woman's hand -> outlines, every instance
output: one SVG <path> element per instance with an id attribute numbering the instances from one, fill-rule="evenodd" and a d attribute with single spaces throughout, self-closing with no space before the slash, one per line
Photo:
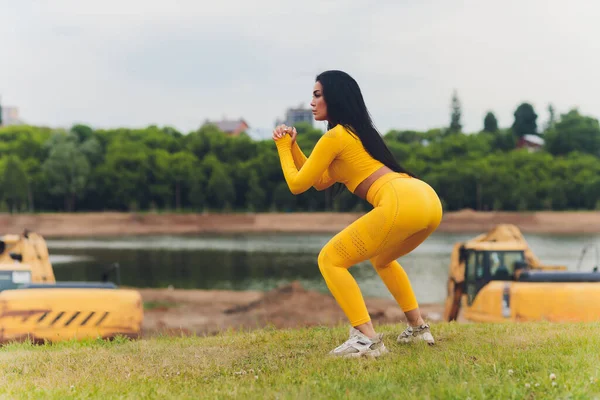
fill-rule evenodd
<path id="1" fill-rule="evenodd" d="M 293 127 L 292 126 L 290 134 L 291 140 L 292 145 L 295 142 L 297 134 L 296 129 L 297 128 Z"/>
<path id="2" fill-rule="evenodd" d="M 284 125 L 278 125 L 273 131 L 273 137 L 272 135 L 274 141 L 281 139 L 284 135 L 285 134 L 284 132 L 285 128 L 288 128 Z"/>
<path id="3" fill-rule="evenodd" d="M 289 134 L 293 143 L 295 141 L 297 134 L 296 129 L 294 128 L 287 127 L 287 126 L 282 124 L 282 125 L 277 126 L 273 131 L 273 136 L 272 136 L 275 141 L 280 139 L 287 134 Z"/>

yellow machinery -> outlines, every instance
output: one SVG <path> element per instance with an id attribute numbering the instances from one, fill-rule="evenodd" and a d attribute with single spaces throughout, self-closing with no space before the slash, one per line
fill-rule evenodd
<path id="1" fill-rule="evenodd" d="M 0 343 L 15 341 L 30 340 L 34 342 L 52 342 L 75 339 L 96 338 L 113 338 L 118 335 L 134 338 L 140 337 L 143 317 L 143 305 L 139 291 L 118 289 L 115 284 L 108 282 L 56 282 L 45 241 L 41 235 L 26 232 L 22 235 L 7 235 L 0 237 Z"/>
<path id="2" fill-rule="evenodd" d="M 513 225 L 498 225 L 493 229 L 466 242 L 455 244 L 451 256 L 448 284 L 448 295 L 445 306 L 444 319 L 448 321 L 457 320 L 462 309 L 462 316 L 466 321 L 483 322 L 522 321 L 538 321 L 542 320 L 559 322 L 574 321 L 600 321 L 600 273 L 597 265 L 592 271 L 586 272 L 574 271 L 568 271 L 565 266 L 556 266 L 542 265 L 533 253 L 518 228 Z"/>

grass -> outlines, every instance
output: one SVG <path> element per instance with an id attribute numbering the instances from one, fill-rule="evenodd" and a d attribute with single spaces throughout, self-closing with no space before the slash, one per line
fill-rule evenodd
<path id="1" fill-rule="evenodd" d="M 327 352 L 347 338 L 347 328 L 310 328 L 295 330 L 266 329 L 252 332 L 229 332 L 209 337 L 163 337 L 134 341 L 119 339 L 112 342 L 94 340 L 39 346 L 27 344 L 10 344 L 0 348 L 0 398 L 33 398 L 56 399 L 79 398 L 179 398 L 196 398 L 323 399 L 340 398 L 509 399 L 581 399 L 600 398 L 600 323 L 573 324 L 528 323 L 522 324 L 439 324 L 432 327 L 439 343 L 433 347 L 418 343 L 407 345 L 395 344 L 395 337 L 401 326 L 381 326 L 390 354 L 378 359 L 340 359 L 324 356 Z"/>
<path id="2" fill-rule="evenodd" d="M 158 301 L 148 301 L 143 303 L 144 310 L 170 309 L 178 306 L 178 303 L 169 301 L 156 300 Z"/>

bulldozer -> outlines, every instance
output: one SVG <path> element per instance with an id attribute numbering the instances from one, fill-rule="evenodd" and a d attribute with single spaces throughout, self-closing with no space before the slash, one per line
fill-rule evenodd
<path id="1" fill-rule="evenodd" d="M 544 265 L 534 254 L 517 226 L 510 224 L 502 224 L 468 241 L 456 243 L 453 248 L 450 262 L 444 316 L 445 321 L 463 320 L 470 322 L 505 322 L 544 321 L 561 322 L 600 321 L 600 274 L 598 270 L 599 254 L 597 246 L 595 265 L 590 271 L 580 271 L 581 262 L 585 253 L 591 247 L 585 245 L 575 271 L 568 270 L 565 265 Z"/>
<path id="2" fill-rule="evenodd" d="M 25 231 L 21 234 L 8 234 L 0 237 L 0 344 L 16 341 L 28 341 L 39 343 L 95 338 L 110 339 L 120 336 L 135 338 L 140 337 L 143 318 L 143 305 L 140 293 L 134 290 L 118 288 L 113 282 L 56 282 L 46 243 L 42 236 L 34 232 Z"/>

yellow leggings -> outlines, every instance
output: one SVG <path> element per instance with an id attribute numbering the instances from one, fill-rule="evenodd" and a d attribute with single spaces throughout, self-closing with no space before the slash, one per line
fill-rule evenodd
<path id="1" fill-rule="evenodd" d="M 379 275 L 404 312 L 418 308 L 418 304 L 407 274 L 396 260 L 419 246 L 440 224 L 442 217 L 442 206 L 436 193 L 428 184 L 418 179 L 397 173 L 388 173 L 377 179 L 369 189 L 366 200 L 375 208 L 354 222 L 332 238 L 321 251 L 318 258 L 318 265 L 328 287 L 332 294 L 352 325 L 356 326 L 371 321 L 360 290 L 356 282 L 348 270 L 352 266 L 363 261 L 370 260 Z"/>

